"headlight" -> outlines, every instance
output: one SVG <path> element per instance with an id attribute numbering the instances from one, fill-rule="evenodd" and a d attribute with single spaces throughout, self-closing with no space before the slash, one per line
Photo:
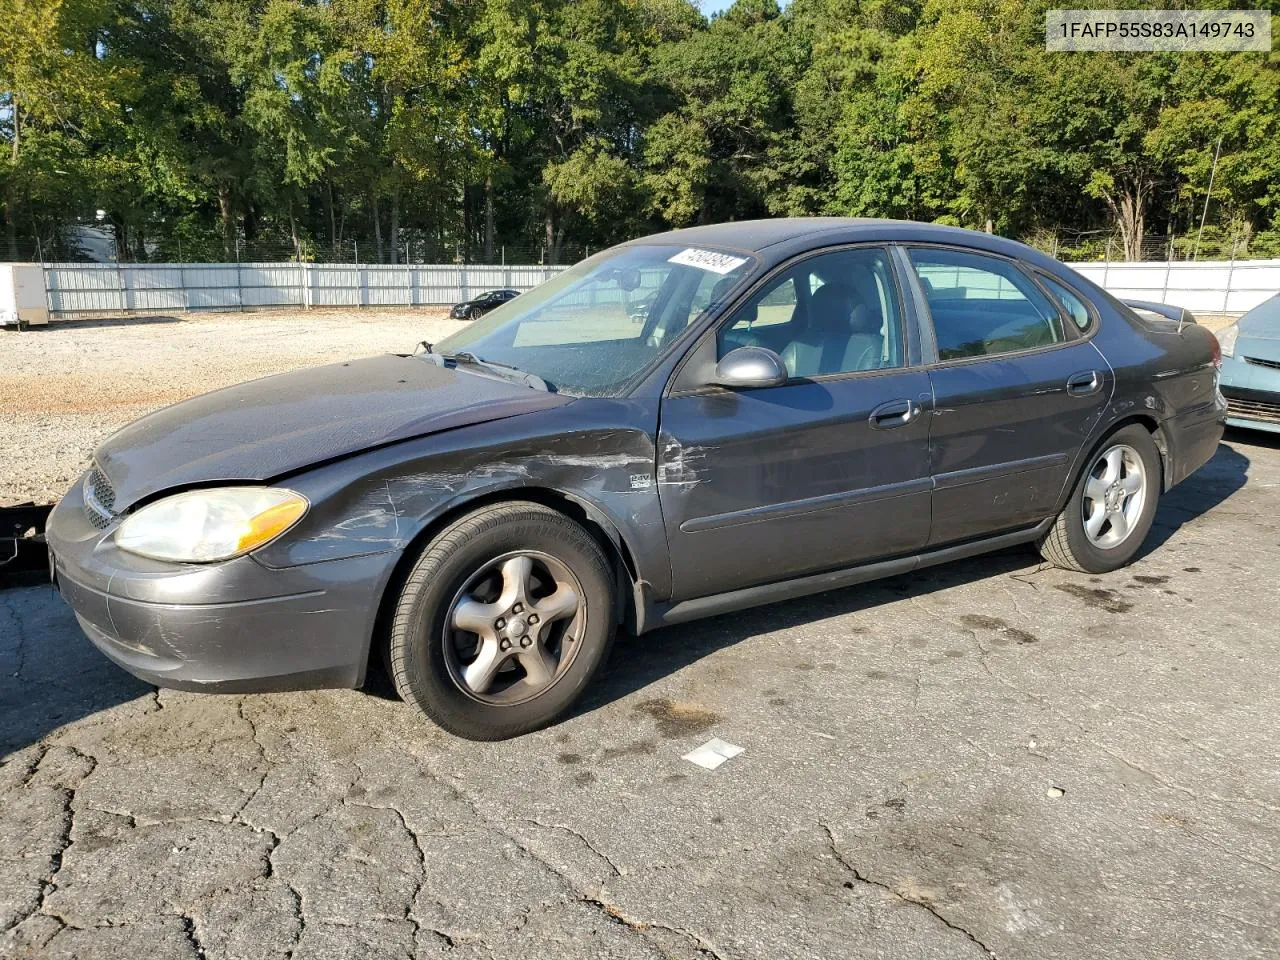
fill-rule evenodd
<path id="1" fill-rule="evenodd" d="M 273 540 L 295 524 L 308 510 L 308 500 L 292 490 L 270 487 L 243 486 L 190 491 L 169 497 L 147 506 L 127 518 L 116 533 L 116 542 L 123 549 L 155 559 L 184 562 L 213 562 L 244 554 Z"/>
<path id="2" fill-rule="evenodd" d="M 1235 347 L 1239 332 L 1238 325 L 1233 323 L 1217 333 L 1217 337 L 1222 355 L 1228 357 L 1233 357 Z"/>

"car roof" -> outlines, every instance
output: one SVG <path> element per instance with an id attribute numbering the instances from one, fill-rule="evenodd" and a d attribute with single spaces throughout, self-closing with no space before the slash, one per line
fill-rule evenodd
<path id="1" fill-rule="evenodd" d="M 996 235 L 956 227 L 893 219 L 838 217 L 788 217 L 772 219 L 737 221 L 691 227 L 636 239 L 625 245 L 650 245 L 661 244 L 728 248 L 756 255 L 767 265 L 814 247 L 848 242 L 885 241 L 955 244 L 1015 257 L 1044 266 L 1057 265 L 1055 261 L 1031 247 Z"/>

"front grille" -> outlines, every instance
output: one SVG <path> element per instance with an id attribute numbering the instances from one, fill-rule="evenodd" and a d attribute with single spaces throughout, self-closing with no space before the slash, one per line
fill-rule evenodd
<path id="1" fill-rule="evenodd" d="M 92 525 L 99 529 L 107 529 L 117 518 L 114 509 L 115 492 L 108 478 L 95 464 L 86 476 L 84 481 L 83 496 L 86 517 Z"/>
<path id="2" fill-rule="evenodd" d="M 1276 424 L 1280 424 L 1280 403 L 1276 403 L 1227 397 L 1228 411 L 1228 416 L 1233 418 L 1250 420 Z"/>
<path id="3" fill-rule="evenodd" d="M 1280 361 L 1276 360 L 1258 358 L 1245 356 L 1244 360 L 1249 363 L 1273 369 L 1280 369 Z"/>

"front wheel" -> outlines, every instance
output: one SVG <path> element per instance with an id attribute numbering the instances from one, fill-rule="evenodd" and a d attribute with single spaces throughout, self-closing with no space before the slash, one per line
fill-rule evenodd
<path id="1" fill-rule="evenodd" d="M 1153 522 L 1162 482 L 1160 454 L 1149 432 L 1140 425 L 1134 424 L 1116 431 L 1094 452 L 1065 507 L 1039 545 L 1042 556 L 1057 566 L 1086 573 L 1104 573 L 1117 569 L 1130 561 L 1145 539 Z"/>
<path id="2" fill-rule="evenodd" d="M 605 660 L 614 634 L 614 591 L 609 565 L 599 545 L 582 527 L 560 513 L 538 504 L 521 502 L 484 507 L 452 524 L 424 550 L 402 588 L 390 629 L 387 664 L 399 694 L 448 731 L 471 740 L 507 739 L 552 723 L 570 708 Z"/>

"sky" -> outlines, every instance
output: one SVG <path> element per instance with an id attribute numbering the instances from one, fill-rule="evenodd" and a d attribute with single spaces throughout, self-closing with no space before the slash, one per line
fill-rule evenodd
<path id="1" fill-rule="evenodd" d="M 699 6 L 704 15 L 710 17 L 712 14 L 722 12 L 732 5 L 735 0 L 700 0 Z M 787 0 L 780 0 L 779 5 L 785 8 L 787 5 Z"/>

